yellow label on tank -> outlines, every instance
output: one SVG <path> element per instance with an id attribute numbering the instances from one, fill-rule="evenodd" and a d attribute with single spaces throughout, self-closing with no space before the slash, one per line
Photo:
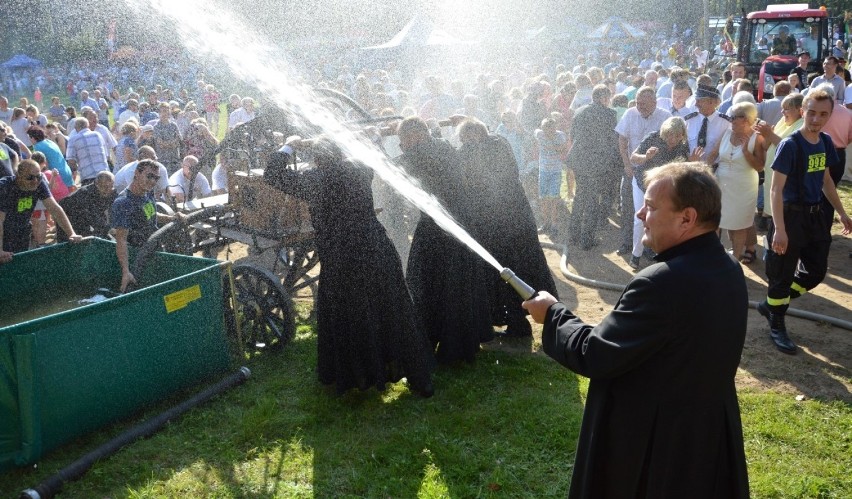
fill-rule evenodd
<path id="1" fill-rule="evenodd" d="M 171 313 L 186 307 L 191 302 L 201 298 L 201 294 L 200 285 L 196 285 L 164 296 L 164 301 L 167 313 Z"/>

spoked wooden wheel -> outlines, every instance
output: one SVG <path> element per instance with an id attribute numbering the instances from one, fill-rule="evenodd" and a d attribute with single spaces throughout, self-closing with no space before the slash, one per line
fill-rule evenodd
<path id="1" fill-rule="evenodd" d="M 236 307 L 230 320 L 239 321 L 242 343 L 249 353 L 268 350 L 279 350 L 291 340 L 295 333 L 295 317 L 291 299 L 275 275 L 263 268 L 250 264 L 240 264 L 232 266 Z"/>
<path id="2" fill-rule="evenodd" d="M 309 271 L 315 267 L 319 261 L 319 259 L 314 246 L 313 241 L 301 241 L 296 243 L 286 245 L 280 248 L 278 252 L 277 258 L 273 271 L 281 277 L 284 288 L 294 296 L 299 289 L 306 286 L 296 284 L 301 280 L 305 279 Z"/>

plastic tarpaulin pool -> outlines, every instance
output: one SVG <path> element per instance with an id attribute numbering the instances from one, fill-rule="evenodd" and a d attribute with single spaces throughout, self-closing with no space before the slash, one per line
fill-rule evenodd
<path id="1" fill-rule="evenodd" d="M 140 289 L 95 303 L 12 324 L 8 322 L 71 292 L 86 293 L 103 287 L 117 289 L 121 277 L 113 243 L 93 238 L 79 244 L 61 244 L 17 254 L 11 263 L 0 265 L 0 469 L 31 463 L 52 448 L 128 415 L 183 388 L 214 379 L 229 366 L 229 354 L 223 319 L 222 263 L 215 260 L 159 253 L 151 258 L 139 280 Z"/>

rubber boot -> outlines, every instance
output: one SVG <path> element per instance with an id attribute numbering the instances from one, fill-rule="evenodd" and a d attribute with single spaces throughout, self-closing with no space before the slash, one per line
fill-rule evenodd
<path id="1" fill-rule="evenodd" d="M 795 344 L 789 337 L 786 329 L 785 320 L 785 315 L 789 305 L 775 306 L 771 306 L 766 301 L 762 301 L 757 308 L 759 313 L 767 319 L 770 330 L 770 337 L 778 350 L 786 354 L 794 355 L 798 349 Z"/>

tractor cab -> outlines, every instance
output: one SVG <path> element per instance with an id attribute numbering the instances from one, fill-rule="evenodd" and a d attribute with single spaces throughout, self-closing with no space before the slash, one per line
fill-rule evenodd
<path id="1" fill-rule="evenodd" d="M 803 51 L 808 51 L 811 57 L 807 70 L 811 73 L 821 72 L 821 63 L 829 48 L 829 19 L 825 8 L 810 9 L 807 4 L 790 4 L 786 5 L 768 5 L 765 11 L 750 12 L 740 26 L 738 41 L 737 59 L 746 65 L 747 77 L 753 81 L 758 102 L 772 97 L 775 83 L 786 78 L 798 64 L 798 54 Z"/>

